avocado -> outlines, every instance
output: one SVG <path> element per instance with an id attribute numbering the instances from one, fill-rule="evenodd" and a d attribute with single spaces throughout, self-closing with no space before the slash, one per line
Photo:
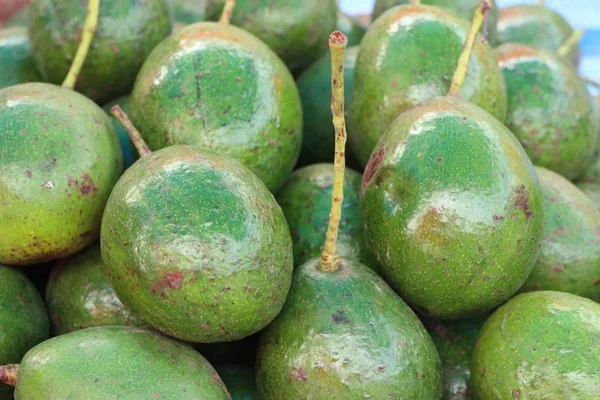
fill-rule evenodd
<path id="1" fill-rule="evenodd" d="M 595 154 L 594 154 L 592 162 L 579 177 L 576 181 L 595 184 L 600 184 L 600 140 L 599 138 Z M 598 129 L 598 134 L 600 138 L 600 96 L 595 96 L 594 100 L 596 120 L 596 125 Z"/>
<path id="2" fill-rule="evenodd" d="M 600 184 L 584 182 L 582 183 L 578 183 L 577 186 L 593 203 L 596 209 L 600 211 Z"/>
<path id="3" fill-rule="evenodd" d="M 255 379 L 255 374 L 253 368 L 235 365 L 217 365 L 215 367 L 228 390 L 231 395 L 232 400 L 259 400 L 260 398 L 257 391 Z"/>
<path id="4" fill-rule="evenodd" d="M 591 98 L 584 83 L 573 68 L 562 60 L 554 53 L 522 44 L 504 44 L 497 49 L 498 61 L 506 82 L 508 97 L 508 113 L 505 124 L 522 143 L 529 157 L 535 165 L 555 171 L 569 180 L 573 180 L 582 174 L 592 161 L 598 140 L 598 131 Z"/>
<path id="5" fill-rule="evenodd" d="M 110 120 L 101 108 L 77 92 L 46 83 L 25 83 L 0 90 L 0 123 L 3 127 L 0 138 L 0 230 L 2 237 L 0 244 L 0 263 L 12 265 L 28 265 L 54 260 L 74 254 L 98 238 L 102 215 L 111 190 L 122 172 L 123 164 L 120 146 Z"/>
<path id="6" fill-rule="evenodd" d="M 129 168 L 138 158 L 127 132 L 116 118 L 110 114 L 110 111 L 113 106 L 118 104 L 126 113 L 130 113 L 130 97 L 129 95 L 123 96 L 103 106 L 103 109 L 110 117 L 118 137 L 123 156 L 124 166 L 125 169 Z"/>
<path id="7" fill-rule="evenodd" d="M 476 342 L 471 364 L 472 382 L 476 398 L 480 400 L 515 399 L 592 399 L 598 398 L 600 360 L 600 304 L 569 293 L 547 291 L 519 294 L 494 312 L 484 325 Z"/>
<path id="8" fill-rule="evenodd" d="M 0 65 L 2 69 L 0 76 L 0 89 L 6 87 L 16 85 L 21 83 L 42 81 L 34 65 L 29 40 L 27 33 L 27 28 L 20 26 L 14 27 L 4 28 L 0 29 Z"/>
<path id="9" fill-rule="evenodd" d="M 100 104 L 107 102 L 130 92 L 137 74 L 145 59 L 155 46 L 171 33 L 172 25 L 166 0 L 102 0 L 100 6 L 99 21 L 91 47 L 78 79 L 75 89 Z M 29 30 L 34 61 L 38 70 L 45 81 L 58 84 L 65 78 L 70 67 L 80 40 L 82 24 L 86 15 L 86 8 L 79 2 L 68 0 L 39 0 L 31 3 Z"/>

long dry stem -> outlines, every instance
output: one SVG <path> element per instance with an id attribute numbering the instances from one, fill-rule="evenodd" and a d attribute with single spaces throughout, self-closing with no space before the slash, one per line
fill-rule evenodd
<path id="1" fill-rule="evenodd" d="M 14 387 L 17 383 L 19 369 L 20 365 L 18 364 L 9 364 L 0 366 L 0 382 Z"/>
<path id="2" fill-rule="evenodd" d="M 340 265 L 340 258 L 337 247 L 337 240 L 342 211 L 344 174 L 345 170 L 345 147 L 347 138 L 344 111 L 344 54 L 348 41 L 345 35 L 338 31 L 334 31 L 329 38 L 329 43 L 331 54 L 331 65 L 332 69 L 331 84 L 332 90 L 331 109 L 333 117 L 333 123 L 335 130 L 334 183 L 332 193 L 332 203 L 328 227 L 324 246 L 319 265 L 320 270 L 326 272 L 334 272 L 338 270 Z"/>
<path id="3" fill-rule="evenodd" d="M 584 34 L 584 31 L 578 30 L 572 33 L 562 44 L 557 50 L 556 52 L 559 57 L 564 58 L 570 54 L 574 47 L 578 45 L 580 41 Z"/>
<path id="4" fill-rule="evenodd" d="M 220 23 L 229 24 L 233 13 L 233 11 L 236 5 L 236 0 L 226 0 L 222 13 L 219 20 Z"/>
<path id="5" fill-rule="evenodd" d="M 75 55 L 74 60 L 66 77 L 62 84 L 63 87 L 70 89 L 74 89 L 79 74 L 87 56 L 91 43 L 96 31 L 99 15 L 99 6 L 100 0 L 89 0 L 86 16 L 82 33 L 82 38 Z"/>
<path id="6" fill-rule="evenodd" d="M 140 157 L 151 154 L 151 150 L 150 150 L 139 132 L 135 127 L 131 121 L 126 114 L 119 105 L 116 105 L 111 108 L 111 112 L 121 123 L 128 133 L 129 137 L 139 153 Z"/>

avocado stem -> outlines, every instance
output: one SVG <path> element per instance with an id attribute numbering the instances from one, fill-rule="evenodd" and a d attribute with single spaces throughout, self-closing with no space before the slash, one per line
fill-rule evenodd
<path id="1" fill-rule="evenodd" d="M 563 43 L 557 50 L 556 52 L 559 57 L 564 58 L 568 56 L 576 45 L 579 43 L 585 32 L 581 30 L 577 30 L 572 33 Z"/>
<path id="2" fill-rule="evenodd" d="M 453 76 L 448 94 L 458 96 L 463 85 L 467 74 L 471 56 L 474 46 L 476 37 L 480 30 L 488 13 L 491 8 L 490 0 L 482 0 L 480 4 L 476 8 L 473 20 L 458 61 L 457 67 Z M 485 43 L 487 37 L 483 36 L 481 41 Z"/>
<path id="3" fill-rule="evenodd" d="M 99 17 L 99 4 L 100 0 L 89 0 L 86 16 L 82 33 L 81 41 L 78 47 L 72 64 L 65 79 L 62 84 L 62 87 L 73 90 L 80 72 L 88 53 L 91 43 L 96 31 Z"/>
<path id="4" fill-rule="evenodd" d="M 588 84 L 595 87 L 596 89 L 600 89 L 600 82 L 599 82 L 587 77 L 582 77 L 583 80 Z"/>
<path id="5" fill-rule="evenodd" d="M 116 105 L 111 108 L 111 112 L 120 122 L 127 131 L 130 138 L 132 142 L 136 148 L 141 158 L 142 157 L 151 154 L 151 151 L 140 134 L 126 114 L 119 105 Z"/>
<path id="6" fill-rule="evenodd" d="M 345 147 L 347 139 L 344 110 L 344 59 L 345 51 L 348 41 L 346 36 L 341 31 L 334 31 L 329 38 L 329 45 L 331 53 L 331 65 L 332 69 L 331 82 L 332 93 L 331 104 L 331 109 L 335 131 L 334 180 L 332 194 L 332 202 L 325 242 L 318 267 L 321 272 L 335 272 L 339 270 L 340 264 L 340 258 L 337 247 L 337 240 L 342 211 L 345 164 Z"/>
<path id="7" fill-rule="evenodd" d="M 236 5 L 236 0 L 226 0 L 222 13 L 219 20 L 219 23 L 228 24 L 230 24 L 231 16 L 232 18 L 233 11 Z"/>
<path id="8" fill-rule="evenodd" d="M 20 366 L 19 364 L 9 364 L 0 366 L 0 382 L 15 387 L 17 383 L 17 379 Z"/>

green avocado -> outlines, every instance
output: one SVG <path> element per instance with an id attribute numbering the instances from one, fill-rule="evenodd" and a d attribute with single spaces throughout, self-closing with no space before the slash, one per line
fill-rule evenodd
<path id="1" fill-rule="evenodd" d="M 114 325 L 134 325 L 140 327 L 147 327 L 147 325 L 120 302 L 110 284 L 101 257 L 99 245 L 95 244 L 87 249 L 70 258 L 59 261 L 55 266 L 50 277 L 46 291 L 46 302 L 53 327 L 54 333 L 58 335 L 81 329 L 95 326 Z"/>
<path id="2" fill-rule="evenodd" d="M 338 12 L 337 19 L 337 30 L 345 34 L 347 38 L 348 42 L 347 46 L 355 46 L 359 45 L 361 40 L 365 33 L 365 29 L 361 25 L 356 19 L 342 12 Z M 346 49 L 346 54 L 349 50 L 351 49 Z"/>
<path id="3" fill-rule="evenodd" d="M 597 210 L 600 211 L 600 184 L 584 182 L 582 183 L 578 183 L 577 186 L 593 203 Z"/>
<path id="4" fill-rule="evenodd" d="M 314 258 L 319 257 L 322 251 L 328 226 L 331 206 L 334 175 L 334 164 L 314 164 L 294 171 L 278 195 L 277 200 L 281 207 L 288 223 L 291 232 L 294 251 L 294 265 L 299 266 Z M 359 199 L 362 175 L 346 167 L 344 179 L 344 197 L 342 215 L 339 228 L 337 244 L 339 254 L 343 257 L 358 260 L 378 272 L 379 267 L 374 257 L 369 251 L 363 237 L 362 219 L 360 215 Z"/>
<path id="5" fill-rule="evenodd" d="M 523 286 L 521 291 L 547 290 L 565 292 L 600 301 L 600 213 L 590 198 L 565 178 L 551 171 L 537 167 L 536 172 L 542 186 L 544 215 L 544 235 L 539 256 L 534 268 Z"/>
<path id="6" fill-rule="evenodd" d="M 110 120 L 101 108 L 77 92 L 46 83 L 27 83 L 0 89 L 0 230 L 2 237 L 0 244 L 0 263 L 15 265 L 35 264 L 68 256 L 77 252 L 98 238 L 102 214 L 110 193 L 122 172 L 122 156 L 117 137 Z"/>
<path id="7" fill-rule="evenodd" d="M 293 268 L 292 242 L 283 212 L 263 183 L 249 170 L 233 159 L 191 146 L 168 147 L 143 157 L 124 173 L 112 192 L 103 217 L 101 235 L 102 256 L 109 274 L 110 282 L 121 301 L 153 327 L 176 338 L 192 342 L 219 342 L 237 340 L 250 335 L 265 327 L 281 310 L 289 290 Z"/>
<path id="8" fill-rule="evenodd" d="M 252 171 L 274 192 L 280 188 L 293 168 L 299 155 L 302 139 L 302 106 L 294 80 L 285 66 L 267 46 L 251 34 L 230 25 L 208 22 L 203 22 L 187 26 L 161 43 L 146 60 L 138 76 L 131 97 L 132 119 L 151 149 L 156 150 L 176 144 L 196 145 L 234 157 Z"/>
<path id="9" fill-rule="evenodd" d="M 187 24 L 204 21 L 206 17 L 206 15 L 208 0 L 170 0 L 173 14 L 173 18 L 176 23 Z"/>
<path id="10" fill-rule="evenodd" d="M 502 9 L 499 14 L 497 29 L 498 29 L 498 40 L 499 44 L 510 43 L 519 43 L 554 52 L 573 34 L 574 30 L 569 24 L 561 15 L 549 8 L 543 5 L 517 5 Z M 580 47 L 578 43 L 573 49 L 569 55 L 569 59 L 576 67 L 579 63 L 580 55 Z"/>
<path id="11" fill-rule="evenodd" d="M 83 329 L 47 340 L 30 350 L 22 360 L 19 368 L 15 395 L 17 400 L 68 399 L 180 399 L 224 400 L 231 399 L 217 372 L 199 353 L 189 346 L 155 332 L 134 327 L 114 326 L 104 326 Z"/>
<path id="12" fill-rule="evenodd" d="M 27 33 L 27 28 L 19 26 L 0 29 L 0 89 L 6 87 L 28 82 L 34 82 L 42 80 L 34 66 L 29 39 Z"/>
<path id="13" fill-rule="evenodd" d="M 343 259 L 339 271 L 331 273 L 318 270 L 319 259 L 314 259 L 296 269 L 288 299 L 280 315 L 261 333 L 257 363 L 257 385 L 264 400 L 306 399 L 319 400 L 339 399 L 350 400 L 404 398 L 414 400 L 441 399 L 440 361 L 434 345 L 422 324 L 413 312 L 386 283 L 367 267 L 354 260 Z"/>
<path id="14" fill-rule="evenodd" d="M 231 23 L 251 33 L 268 45 L 285 63 L 293 74 L 297 75 L 328 51 L 328 35 L 336 29 L 337 19 L 337 8 L 335 0 L 237 0 L 237 4 L 232 15 Z M 225 0 L 209 0 L 209 6 L 207 12 L 211 20 L 216 20 L 220 16 Z"/>
<path id="15" fill-rule="evenodd" d="M 333 162 L 335 147 L 335 139 L 334 128 L 332 124 L 331 101 L 331 54 L 326 54 L 306 70 L 298 79 L 296 83 L 299 91 L 303 110 L 304 127 L 302 147 L 299 163 L 303 165 L 325 162 Z M 344 96 L 346 106 L 350 104 L 352 98 L 354 78 L 354 72 L 359 46 L 346 48 L 344 60 Z M 347 163 L 351 165 L 358 164 L 348 148 L 346 154 Z"/>
<path id="16" fill-rule="evenodd" d="M 25 353 L 31 348 L 49 337 L 49 320 L 41 296 L 28 278 L 21 271 L 8 267 L 0 265 L 0 365 L 20 362 Z M 12 389 L 0 382 L 0 399 L 12 399 Z"/>
<path id="17" fill-rule="evenodd" d="M 384 276 L 402 297 L 426 315 L 439 319 L 457 319 L 476 315 L 492 309 L 512 297 L 530 273 L 537 259 L 543 235 L 543 196 L 534 168 L 515 136 L 499 121 L 486 111 L 456 96 L 445 96 L 429 100 L 407 111 L 395 120 L 376 147 L 363 176 L 363 185 L 360 202 L 367 244 L 380 262 Z"/>
<path id="18" fill-rule="evenodd" d="M 123 126 L 111 113 L 111 108 L 115 105 L 119 105 L 127 115 L 130 113 L 130 96 L 127 95 L 114 100 L 103 106 L 104 111 L 108 114 L 111 119 L 119 140 L 123 156 L 124 164 L 125 169 L 129 168 L 138 158 L 137 154 L 127 132 Z"/>
<path id="19" fill-rule="evenodd" d="M 588 400 L 597 399 L 600 385 L 600 305 L 588 299 L 562 292 L 541 291 L 518 295 L 494 312 L 484 325 L 476 343 L 471 364 L 472 382 L 476 398 L 480 400 L 515 399 L 567 399 Z"/>
<path id="20" fill-rule="evenodd" d="M 595 152 L 592 163 L 588 167 L 578 179 L 578 181 L 583 182 L 589 183 L 600 184 L 600 139 L 598 141 L 598 145 Z M 596 124 L 598 128 L 598 134 L 600 138 L 600 97 L 595 95 L 594 100 L 596 120 Z"/>
<path id="21" fill-rule="evenodd" d="M 421 3 L 427 5 L 431 5 L 451 10 L 467 20 L 471 20 L 474 14 L 474 9 L 477 4 L 477 1 L 471 0 L 422 0 Z M 492 7 L 489 13 L 488 22 L 488 42 L 493 46 L 495 46 L 497 42 L 497 32 L 498 10 L 495 0 L 491 0 Z M 395 6 L 409 4 L 409 0 L 376 0 L 375 3 L 372 15 L 372 20 L 374 21 L 382 14 L 389 9 Z"/>
<path id="22" fill-rule="evenodd" d="M 598 140 L 598 129 L 593 109 L 593 105 L 585 84 L 572 67 L 566 64 L 554 53 L 526 45 L 509 43 L 501 46 L 497 49 L 499 65 L 504 75 L 508 96 L 508 113 L 505 124 L 521 142 L 530 158 L 535 165 L 552 170 L 570 180 L 577 178 L 592 161 Z"/>
<path id="23" fill-rule="evenodd" d="M 89 51 L 76 84 L 75 89 L 98 103 L 103 104 L 120 96 L 130 93 L 137 74 L 145 59 L 155 46 L 171 33 L 172 26 L 168 6 L 166 0 L 101 0 L 100 5 L 99 23 Z M 34 60 L 39 71 L 45 81 L 60 84 L 67 75 L 80 42 L 81 30 L 86 14 L 85 2 L 66 0 L 38 0 L 32 2 L 29 23 L 29 32 Z"/>
<path id="24" fill-rule="evenodd" d="M 217 365 L 215 367 L 231 396 L 232 400 L 260 400 L 256 386 L 254 369 L 249 367 L 234 365 Z"/>
<path id="25" fill-rule="evenodd" d="M 452 12 L 437 7 L 408 5 L 390 9 L 372 24 L 361 43 L 355 71 L 354 90 L 350 107 L 348 126 L 349 142 L 362 165 L 366 164 L 379 139 L 391 123 L 405 110 L 428 99 L 447 94 L 470 25 L 468 21 Z M 503 122 L 506 114 L 506 97 L 504 80 L 497 64 L 495 53 L 489 45 L 476 39 L 466 81 L 460 92 L 461 97 L 481 107 Z"/>
<path id="26" fill-rule="evenodd" d="M 472 353 L 480 330 L 486 319 L 482 317 L 459 321 L 442 321 L 426 319 L 423 321 L 435 345 L 441 360 L 442 368 L 443 400 L 474 400 L 473 392 L 470 380 L 470 362 Z"/>

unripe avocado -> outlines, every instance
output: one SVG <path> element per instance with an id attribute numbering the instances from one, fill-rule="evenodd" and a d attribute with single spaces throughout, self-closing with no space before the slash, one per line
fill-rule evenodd
<path id="1" fill-rule="evenodd" d="M 577 186 L 593 203 L 596 209 L 600 211 L 600 184 L 584 182 L 582 183 L 578 183 Z"/>
<path id="2" fill-rule="evenodd" d="M 101 108 L 77 92 L 45 83 L 28 83 L 0 89 L 0 233 L 0 263 L 15 265 L 35 264 L 68 256 L 75 253 L 94 241 L 98 237 L 102 215 L 111 190 L 122 172 L 122 155 L 116 134 L 110 120 Z"/>
<path id="3" fill-rule="evenodd" d="M 23 83 L 40 81 L 41 79 L 34 65 L 30 47 L 30 44 L 26 27 L 17 26 L 15 27 L 0 29 L 0 88 L 2 88 Z"/>
<path id="4" fill-rule="evenodd" d="M 123 126 L 111 113 L 111 108 L 115 105 L 119 105 L 125 113 L 130 114 L 130 96 L 123 96 L 103 106 L 104 111 L 108 114 L 111 119 L 119 140 L 123 156 L 124 166 L 125 169 L 129 168 L 135 161 L 138 157 L 135 151 L 132 143 L 127 132 Z"/>
<path id="5" fill-rule="evenodd" d="M 493 313 L 484 325 L 476 343 L 471 366 L 472 382 L 476 398 L 480 400 L 549 399 L 567 399 L 590 400 L 598 398 L 598 389 L 600 385 L 600 305 L 588 299 L 562 292 L 540 291 L 517 295 Z"/>
<path id="6" fill-rule="evenodd" d="M 595 154 L 594 154 L 592 163 L 588 166 L 578 179 L 578 181 L 583 182 L 596 184 L 600 184 L 600 140 L 599 139 Z M 596 123 L 598 130 L 599 138 L 600 138 L 600 100 L 600 96 L 595 96 L 594 99 L 595 111 L 596 119 Z"/>

